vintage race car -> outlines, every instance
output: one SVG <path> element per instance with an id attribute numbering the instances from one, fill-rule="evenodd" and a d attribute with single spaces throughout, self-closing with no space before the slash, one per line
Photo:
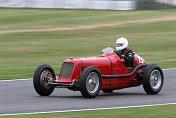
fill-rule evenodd
<path id="1" fill-rule="evenodd" d="M 142 84 L 144 89 L 146 93 L 151 95 L 158 94 L 161 89 L 163 85 L 164 77 L 162 70 L 158 65 L 154 64 L 147 64 L 141 57 L 136 54 L 134 54 L 135 65 L 132 67 L 126 67 L 124 64 L 125 60 L 120 58 L 114 51 L 112 48 L 109 47 L 102 50 L 103 54 L 100 56 L 81 58 L 74 58 L 66 59 L 63 63 L 60 72 L 58 76 L 56 76 L 54 71 L 52 67 L 46 64 L 40 65 L 34 73 L 33 80 L 34 87 L 37 93 L 42 96 L 47 96 L 51 94 L 55 88 L 67 88 L 74 91 L 80 91 L 83 96 L 87 98 L 92 98 L 97 96 L 101 90 L 106 93 L 111 92 L 114 90 L 119 89 L 130 87 L 138 86 Z"/>

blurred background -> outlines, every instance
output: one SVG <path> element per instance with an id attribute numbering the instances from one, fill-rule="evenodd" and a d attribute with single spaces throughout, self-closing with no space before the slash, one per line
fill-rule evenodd
<path id="1" fill-rule="evenodd" d="M 144 58 L 149 63 L 155 63 L 159 65 L 163 68 L 172 68 L 176 67 L 176 12 L 175 8 L 176 4 L 176 0 L 0 0 L 0 79 L 9 79 L 32 78 L 34 71 L 39 64 L 50 64 L 55 70 L 58 75 L 63 60 L 70 57 L 84 57 L 101 55 L 101 50 L 106 47 L 111 47 L 115 48 L 115 43 L 116 39 L 123 36 L 129 40 L 129 48 Z"/>
<path id="2" fill-rule="evenodd" d="M 144 9 L 157 9 L 172 8 L 176 6 L 176 0 L 0 0 L 0 7 L 15 7 L 40 8 L 59 8 L 78 9 L 101 9 L 118 10 L 125 10 Z"/>

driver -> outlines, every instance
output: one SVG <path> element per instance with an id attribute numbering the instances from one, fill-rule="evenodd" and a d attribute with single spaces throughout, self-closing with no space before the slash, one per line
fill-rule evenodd
<path id="1" fill-rule="evenodd" d="M 116 41 L 116 53 L 120 58 L 125 60 L 124 65 L 127 67 L 133 67 L 135 63 L 134 60 L 134 56 L 133 51 L 127 48 L 128 46 L 128 40 L 126 38 L 122 37 L 120 39 L 119 37 Z"/>

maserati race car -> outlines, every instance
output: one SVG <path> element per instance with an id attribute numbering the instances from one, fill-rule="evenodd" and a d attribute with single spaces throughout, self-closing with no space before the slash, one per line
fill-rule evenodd
<path id="1" fill-rule="evenodd" d="M 34 87 L 37 93 L 42 96 L 49 96 L 53 92 L 55 88 L 67 88 L 74 91 L 80 91 L 83 96 L 87 98 L 92 98 L 97 96 L 101 90 L 106 93 L 112 92 L 113 90 L 142 85 L 146 93 L 150 95 L 157 94 L 159 93 L 163 85 L 164 77 L 162 70 L 158 65 L 154 64 L 147 64 L 141 57 L 136 54 L 134 54 L 135 65 L 132 67 L 126 67 L 124 64 L 125 60 L 120 58 L 114 51 L 115 50 L 109 47 L 102 50 L 103 54 L 100 56 L 81 58 L 72 58 L 66 59 L 63 63 L 60 71 L 59 76 L 56 76 L 54 71 L 52 67 L 46 64 L 41 65 L 36 69 L 34 73 L 33 80 Z"/>

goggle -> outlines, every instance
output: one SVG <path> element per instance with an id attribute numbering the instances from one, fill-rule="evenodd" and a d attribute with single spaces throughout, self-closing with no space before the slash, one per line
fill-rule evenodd
<path id="1" fill-rule="evenodd" d="M 116 47 L 120 47 L 124 45 L 121 43 L 116 43 Z"/>

